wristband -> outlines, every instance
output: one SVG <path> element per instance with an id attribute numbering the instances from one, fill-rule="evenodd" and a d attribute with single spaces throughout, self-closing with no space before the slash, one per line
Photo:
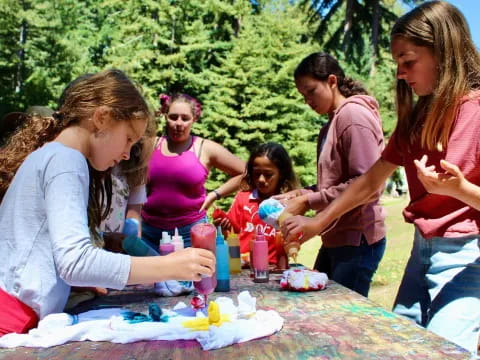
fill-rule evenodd
<path id="1" fill-rule="evenodd" d="M 220 193 L 216 190 L 212 190 L 212 192 L 216 195 L 216 199 L 219 200 L 221 199 L 221 197 Z"/>

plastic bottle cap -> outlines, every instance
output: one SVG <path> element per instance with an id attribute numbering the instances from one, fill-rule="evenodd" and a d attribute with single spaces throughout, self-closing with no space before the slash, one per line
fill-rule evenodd
<path id="1" fill-rule="evenodd" d="M 171 238 L 172 242 L 183 241 L 183 237 L 178 233 L 178 228 L 175 228 L 175 230 L 174 234 Z"/>
<path id="2" fill-rule="evenodd" d="M 298 254 L 298 247 L 294 246 L 293 246 L 288 249 L 288 254 L 289 256 L 293 256 Z"/>
<path id="3" fill-rule="evenodd" d="M 162 232 L 162 236 L 161 243 L 166 244 L 171 242 L 171 238 L 169 234 L 167 233 L 169 232 Z"/>
<path id="4" fill-rule="evenodd" d="M 220 226 L 217 227 L 216 244 L 224 244 L 225 242 L 225 240 L 222 233 L 221 228 Z"/>

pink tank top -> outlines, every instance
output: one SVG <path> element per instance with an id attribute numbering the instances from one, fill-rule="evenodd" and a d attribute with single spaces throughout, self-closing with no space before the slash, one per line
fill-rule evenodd
<path id="1" fill-rule="evenodd" d="M 165 137 L 161 138 L 159 144 L 154 151 L 149 163 L 147 188 L 148 194 L 147 201 L 142 208 L 142 217 L 147 224 L 162 229 L 170 229 L 187 225 L 199 220 L 205 216 L 206 211 L 198 212 L 206 196 L 205 184 L 209 171 L 200 161 L 194 151 L 194 145 L 198 138 L 194 136 L 191 147 L 179 155 L 169 156 L 162 154 L 161 149 Z"/>

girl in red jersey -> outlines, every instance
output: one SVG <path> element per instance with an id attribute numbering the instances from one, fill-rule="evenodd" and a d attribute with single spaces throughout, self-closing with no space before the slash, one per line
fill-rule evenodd
<path id="1" fill-rule="evenodd" d="M 241 254 L 249 254 L 249 241 L 253 239 L 259 227 L 269 245 L 269 263 L 276 264 L 277 258 L 275 239 L 275 229 L 261 220 L 258 214 L 259 205 L 263 200 L 275 195 L 293 190 L 298 187 L 298 181 L 293 169 L 292 161 L 284 147 L 278 143 L 269 142 L 260 145 L 252 152 L 247 163 L 246 172 L 243 178 L 240 192 L 236 196 L 226 217 L 214 219 L 215 224 L 220 225 L 226 230 L 232 227 L 239 236 Z"/>

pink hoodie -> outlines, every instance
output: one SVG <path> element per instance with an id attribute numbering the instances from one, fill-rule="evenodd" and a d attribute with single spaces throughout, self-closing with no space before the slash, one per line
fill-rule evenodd
<path id="1" fill-rule="evenodd" d="M 369 169 L 379 158 L 384 148 L 384 140 L 378 103 L 374 98 L 364 95 L 356 95 L 350 97 L 336 110 L 328 124 L 321 129 L 318 140 L 319 144 L 323 143 L 318 159 L 316 191 L 308 193 L 308 200 L 311 208 L 320 211 L 341 194 L 350 183 Z M 359 246 L 362 232 L 370 245 L 385 237 L 385 210 L 379 205 L 377 197 L 373 202 L 357 207 L 340 218 L 334 227 L 322 236 L 323 246 L 328 247 L 336 247 L 350 245 Z"/>

